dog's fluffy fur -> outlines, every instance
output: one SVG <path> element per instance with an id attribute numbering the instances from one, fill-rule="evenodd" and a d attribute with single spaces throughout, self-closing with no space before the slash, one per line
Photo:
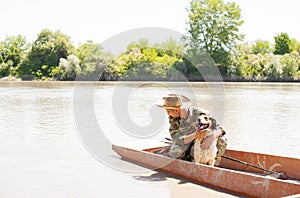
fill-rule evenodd
<path id="1" fill-rule="evenodd" d="M 201 149 L 201 147 L 200 146 L 203 140 L 204 139 L 195 139 L 194 150 L 194 162 L 196 163 L 200 163 L 209 165 L 214 166 L 217 153 L 217 149 L 216 144 L 217 144 L 217 140 L 215 137 L 214 140 L 212 144 L 209 149 Z M 216 130 L 216 123 L 215 119 L 206 115 L 201 115 L 197 117 L 197 126 L 198 130 L 204 130 L 204 129 L 208 130 L 208 134 L 207 132 L 206 137 L 210 135 L 214 135 L 214 130 Z"/>

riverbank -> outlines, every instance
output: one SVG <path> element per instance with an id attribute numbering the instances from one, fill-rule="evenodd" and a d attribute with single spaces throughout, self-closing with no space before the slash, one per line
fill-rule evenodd
<path id="1" fill-rule="evenodd" d="M 0 78 L 0 81 L 23 81 L 21 80 L 23 79 L 12 76 L 5 76 L 7 77 Z"/>
<path id="2" fill-rule="evenodd" d="M 248 78 L 249 79 L 241 78 L 237 78 L 228 77 L 217 80 L 209 80 L 208 82 L 226 82 L 231 83 L 229 82 L 246 83 L 252 83 L 256 82 L 263 83 L 299 83 L 300 79 L 288 79 L 290 78 L 282 79 L 262 78 L 263 79 L 257 78 L 252 78 L 254 79 Z M 12 76 L 8 76 L 6 77 L 0 78 L 1 83 L 2 82 L 15 82 L 13 81 L 20 82 L 70 82 L 79 82 L 77 81 L 87 82 L 91 81 L 94 82 L 98 82 L 98 81 L 94 79 L 90 80 L 85 79 L 76 79 L 72 81 L 59 81 L 55 79 L 40 80 L 34 79 L 25 79 L 19 78 Z M 159 79 L 161 80 L 154 80 L 137 79 L 125 80 L 121 79 L 119 80 L 113 80 L 107 81 L 103 80 L 99 80 L 99 82 L 121 82 L 119 81 L 126 82 L 177 82 L 179 83 L 182 82 L 206 82 L 208 81 L 202 80 L 197 80 L 193 79 L 185 80 L 165 80 Z"/>

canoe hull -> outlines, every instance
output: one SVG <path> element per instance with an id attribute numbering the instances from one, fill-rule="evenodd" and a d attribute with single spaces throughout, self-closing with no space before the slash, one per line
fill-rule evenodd
<path id="1" fill-rule="evenodd" d="M 149 167 L 189 179 L 200 183 L 209 185 L 220 189 L 227 190 L 232 192 L 254 197 L 281 197 L 288 196 L 300 193 L 300 183 L 297 181 L 281 180 L 270 177 L 260 176 L 260 175 L 239 171 L 239 169 L 244 171 L 245 168 L 237 166 L 235 171 L 226 167 L 230 167 L 230 162 L 222 161 L 224 167 L 226 168 L 213 167 L 181 160 L 176 160 L 166 156 L 152 153 L 150 149 L 141 151 L 135 150 L 113 145 L 113 150 L 119 154 L 124 159 Z M 226 153 L 229 154 L 231 150 Z"/>

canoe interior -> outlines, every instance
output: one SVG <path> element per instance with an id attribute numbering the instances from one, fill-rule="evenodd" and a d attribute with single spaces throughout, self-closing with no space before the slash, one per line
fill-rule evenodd
<path id="1" fill-rule="evenodd" d="M 300 159 L 271 155 L 259 153 L 240 151 L 227 149 L 223 155 L 256 166 L 269 170 L 284 173 L 284 175 L 288 177 L 285 179 L 300 181 Z M 270 175 L 270 173 L 263 170 L 258 169 L 248 165 L 230 160 L 230 159 L 223 158 L 219 167 L 228 169 L 235 170 L 263 175 Z M 142 150 L 144 151 L 163 155 L 168 157 L 168 153 L 169 147 L 168 146 L 164 147 L 159 147 Z"/>

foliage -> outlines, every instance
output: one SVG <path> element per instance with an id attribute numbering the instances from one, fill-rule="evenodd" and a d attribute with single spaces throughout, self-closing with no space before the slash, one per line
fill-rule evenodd
<path id="1" fill-rule="evenodd" d="M 150 46 L 149 42 L 145 38 L 138 41 L 128 45 L 127 51 L 116 58 L 110 66 L 111 70 L 119 77 L 123 77 L 123 79 L 142 80 L 149 80 L 158 79 L 163 80 L 169 78 L 171 74 L 171 70 L 174 63 L 178 61 L 182 61 L 180 57 L 182 53 L 180 50 L 180 46 L 176 44 L 175 40 L 171 40 L 161 45 Z M 176 52 L 172 51 L 170 46 L 176 47 Z"/>
<path id="2" fill-rule="evenodd" d="M 78 58 L 80 62 L 80 64 L 83 62 L 86 57 L 92 53 L 95 53 L 102 50 L 103 49 L 101 45 L 100 44 L 96 44 L 92 42 L 94 41 L 89 40 L 85 43 L 81 44 L 80 43 L 77 49 L 76 47 L 75 54 Z"/>
<path id="3" fill-rule="evenodd" d="M 169 39 L 158 44 L 153 45 L 158 49 L 158 53 L 165 54 L 172 57 L 182 58 L 184 51 L 184 44 L 181 42 L 177 40 L 170 37 Z"/>
<path id="4" fill-rule="evenodd" d="M 300 57 L 298 52 L 293 52 L 289 54 L 285 54 L 281 57 L 280 62 L 282 65 L 282 76 L 286 78 L 290 78 L 297 75 L 298 70 L 299 72 L 300 64 Z"/>
<path id="5" fill-rule="evenodd" d="M 22 74 L 33 75 L 39 78 L 42 76 L 51 77 L 51 70 L 55 68 L 59 63 L 60 58 L 65 58 L 74 51 L 74 47 L 71 43 L 69 37 L 64 34 L 60 33 L 59 31 L 55 32 L 45 29 L 43 29 L 34 42 L 28 55 L 19 68 L 19 74 L 22 75 Z"/>
<path id="6" fill-rule="evenodd" d="M 237 43 L 243 39 L 243 35 L 239 34 L 238 31 L 243 22 L 240 18 L 241 18 L 241 12 L 238 6 L 233 2 L 224 3 L 224 0 L 191 0 L 189 9 L 188 10 L 189 17 L 188 26 L 188 32 L 185 38 L 191 51 L 195 50 L 202 49 L 207 51 L 212 58 L 213 58 L 217 65 L 224 66 L 228 65 L 230 52 L 236 47 Z"/>
<path id="7" fill-rule="evenodd" d="M 13 62 L 8 64 L 12 66 L 13 67 L 17 67 L 24 57 L 24 56 L 27 52 L 29 45 L 26 41 L 25 37 L 23 37 L 20 35 L 17 36 L 12 36 L 6 37 L 6 39 L 5 40 L 0 42 L 0 63 L 6 63 L 9 61 Z"/>
<path id="8" fill-rule="evenodd" d="M 292 52 L 296 52 L 300 53 L 300 43 L 295 39 L 291 39 L 290 45 L 291 51 Z"/>
<path id="9" fill-rule="evenodd" d="M 173 78 L 180 80 L 181 78 L 181 81 L 183 76 L 186 79 L 195 80 L 199 80 L 203 79 L 201 77 L 200 71 L 198 69 L 187 56 L 184 56 L 182 62 L 181 60 L 174 63 L 173 68 L 177 71 L 175 74 L 173 71 L 173 77 L 174 75 L 176 76 L 176 73 L 181 74 L 181 76 L 178 76 Z"/>
<path id="10" fill-rule="evenodd" d="M 256 40 L 252 45 L 251 50 L 253 54 L 264 54 L 271 53 L 272 51 L 271 46 L 269 41 L 263 40 Z"/>
<path id="11" fill-rule="evenodd" d="M 119 56 L 115 57 L 109 53 L 104 51 L 103 47 L 99 44 L 88 41 L 75 48 L 71 43 L 67 36 L 59 32 L 53 32 L 49 30 L 42 30 L 37 39 L 32 43 L 27 43 L 25 38 L 21 36 L 15 36 L 7 37 L 2 41 L 0 41 L 0 77 L 11 76 L 20 76 L 24 79 L 30 80 L 34 79 L 47 80 L 119 80 L 207 80 L 204 78 L 210 75 L 211 66 L 216 66 L 214 62 L 206 52 L 203 46 L 196 50 L 191 50 L 190 45 L 186 46 L 181 42 L 171 38 L 163 42 L 151 45 L 147 39 L 142 39 L 129 44 L 126 51 Z M 283 34 L 276 36 L 277 45 L 273 51 L 273 46 L 267 41 L 261 40 L 257 40 L 252 43 L 244 43 L 236 46 L 228 51 L 226 67 L 219 67 L 225 80 L 277 81 L 287 81 L 300 80 L 300 43 L 295 39 L 289 39 L 287 34 Z M 274 54 L 276 49 L 280 54 Z M 214 6 L 220 7 L 220 3 Z M 215 3 L 219 2 L 210 0 Z"/>
<path id="12" fill-rule="evenodd" d="M 238 45 L 235 52 L 238 52 L 238 55 L 244 56 L 247 55 L 254 53 L 253 52 L 252 46 L 248 43 L 243 43 L 245 44 Z"/>
<path id="13" fill-rule="evenodd" d="M 274 37 L 275 41 L 274 54 L 278 54 L 282 55 L 288 53 L 292 52 L 291 51 L 291 46 L 290 48 L 291 41 L 287 33 L 281 33 L 281 34 Z"/>
<path id="14" fill-rule="evenodd" d="M 79 60 L 75 55 L 71 54 L 66 58 L 60 58 L 59 67 L 56 67 L 52 74 L 52 75 L 61 80 L 75 80 L 76 76 L 80 73 L 81 69 L 79 65 Z"/>
<path id="15" fill-rule="evenodd" d="M 127 51 L 129 51 L 134 48 L 138 48 L 143 49 L 148 48 L 150 45 L 149 40 L 144 38 L 140 39 L 138 41 L 130 43 L 127 47 Z"/>
<path id="16" fill-rule="evenodd" d="M 270 77 L 275 78 L 279 77 L 280 73 L 280 71 L 279 56 L 275 56 L 272 54 L 251 54 L 242 62 L 241 69 L 242 75 L 246 78 L 252 78 L 256 80 L 261 80 L 265 78 L 266 77 Z"/>
<path id="17" fill-rule="evenodd" d="M 249 54 L 245 56 L 239 56 L 234 62 L 234 66 L 240 69 L 240 75 L 246 79 L 253 80 L 274 80 L 278 81 L 283 80 L 291 80 L 295 79 L 298 75 L 299 70 L 300 66 L 300 56 L 298 52 L 293 52 L 291 53 L 282 55 L 278 55 L 270 53 L 266 54 Z"/>
<path id="18" fill-rule="evenodd" d="M 13 62 L 10 60 L 6 61 L 8 62 L 4 62 L 0 63 L 0 77 L 4 77 L 7 76 L 12 75 L 14 70 L 13 67 Z"/>
<path id="19" fill-rule="evenodd" d="M 77 49 L 76 50 L 76 54 L 78 58 L 79 56 L 79 60 L 82 70 L 80 73 L 81 79 L 89 79 L 91 80 L 95 78 L 99 79 L 102 74 L 108 66 L 112 61 L 114 57 L 113 55 L 109 53 L 104 51 L 102 46 L 100 44 L 96 44 L 91 41 L 87 41 L 86 43 L 82 44 L 81 43 Z"/>

